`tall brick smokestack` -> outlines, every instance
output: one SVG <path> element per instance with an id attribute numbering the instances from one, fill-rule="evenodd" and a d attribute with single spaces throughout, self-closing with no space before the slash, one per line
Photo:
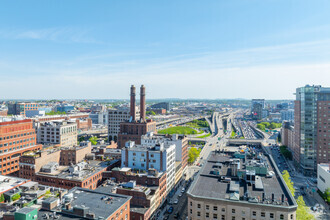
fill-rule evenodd
<path id="1" fill-rule="evenodd" d="M 146 119 L 146 107 L 145 92 L 145 87 L 143 84 L 140 88 L 140 117 L 141 121 L 145 121 Z"/>
<path id="2" fill-rule="evenodd" d="M 132 85 L 130 91 L 130 114 L 132 121 L 135 121 L 136 119 L 136 111 L 135 104 L 136 104 L 135 102 L 136 90 L 134 85 Z"/>

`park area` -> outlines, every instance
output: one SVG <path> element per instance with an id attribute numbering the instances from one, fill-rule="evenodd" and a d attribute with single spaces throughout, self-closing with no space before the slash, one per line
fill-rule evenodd
<path id="1" fill-rule="evenodd" d="M 186 125 L 182 126 L 171 127 L 161 130 L 158 131 L 159 134 L 178 134 L 191 135 L 195 135 L 199 134 L 201 135 L 196 137 L 200 138 L 204 138 L 210 136 L 210 134 L 208 133 L 204 133 L 204 130 L 208 130 L 209 125 L 208 124 L 205 120 L 206 119 L 201 119 L 199 120 L 194 120 L 185 124 Z"/>
<path id="2" fill-rule="evenodd" d="M 158 131 L 159 134 L 184 134 L 186 135 L 203 133 L 203 132 L 195 130 L 195 129 L 188 127 L 184 127 L 178 126 L 176 127 L 172 127 L 168 128 Z"/>

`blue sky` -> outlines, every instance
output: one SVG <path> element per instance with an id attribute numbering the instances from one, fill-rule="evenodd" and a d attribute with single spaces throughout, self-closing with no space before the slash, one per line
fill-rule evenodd
<path id="1" fill-rule="evenodd" d="M 14 1 L 0 1 L 0 99 L 21 98 L 128 98 L 130 84 L 145 84 L 147 88 L 147 98 L 248 98 L 285 99 L 292 98 L 296 87 L 312 84 L 330 86 L 330 1 L 324 0 L 307 1 L 303 0 L 290 1 L 286 0 L 232 0 L 228 1 L 212 0 L 199 1 L 195 0 L 175 0 L 161 1 L 149 0 L 61 1 Z"/>

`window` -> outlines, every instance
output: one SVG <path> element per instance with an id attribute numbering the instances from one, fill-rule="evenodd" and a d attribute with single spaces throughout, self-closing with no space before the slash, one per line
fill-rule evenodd
<path id="1" fill-rule="evenodd" d="M 197 204 L 197 208 L 201 208 L 201 204 Z"/>
<path id="2" fill-rule="evenodd" d="M 200 216 L 202 214 L 199 212 L 197 212 L 197 216 Z"/>
<path id="3" fill-rule="evenodd" d="M 252 214 L 254 216 L 256 216 L 256 211 L 253 211 Z"/>
<path id="4" fill-rule="evenodd" d="M 209 210 L 209 205 L 207 205 L 205 206 L 206 210 Z"/>
<path id="5" fill-rule="evenodd" d="M 232 220 L 235 220 L 235 216 L 234 217 L 233 215 Z"/>
<path id="6" fill-rule="evenodd" d="M 222 212 L 225 212 L 225 208 L 222 208 Z"/>
<path id="7" fill-rule="evenodd" d="M 284 215 L 282 214 L 281 213 L 280 218 L 281 220 L 284 219 Z"/>
<path id="8" fill-rule="evenodd" d="M 209 213 L 206 213 L 205 217 L 208 218 L 209 218 Z"/>
<path id="9" fill-rule="evenodd" d="M 261 212 L 261 217 L 265 217 L 265 212 Z"/>
<path id="10" fill-rule="evenodd" d="M 274 218 L 274 213 L 270 213 L 270 218 Z"/>
<path id="11" fill-rule="evenodd" d="M 190 202 L 190 206 L 192 206 L 192 202 Z"/>
<path id="12" fill-rule="evenodd" d="M 291 214 L 290 217 L 290 219 L 293 219 L 293 214 Z"/>
<path id="13" fill-rule="evenodd" d="M 225 220 L 225 215 L 222 215 L 221 220 Z"/>
<path id="14" fill-rule="evenodd" d="M 235 214 L 235 209 L 232 209 L 232 213 Z"/>
<path id="15" fill-rule="evenodd" d="M 213 214 L 213 219 L 217 219 L 217 214 Z"/>
<path id="16" fill-rule="evenodd" d="M 218 207 L 217 206 L 213 206 L 213 210 L 216 211 L 218 210 Z"/>

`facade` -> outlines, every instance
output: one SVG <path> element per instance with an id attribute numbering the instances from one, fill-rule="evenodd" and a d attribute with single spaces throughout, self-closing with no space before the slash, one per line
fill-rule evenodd
<path id="1" fill-rule="evenodd" d="M 263 119 L 262 118 L 263 113 L 264 105 L 265 100 L 263 99 L 252 99 L 252 104 L 251 111 L 252 119 L 259 120 Z"/>
<path id="2" fill-rule="evenodd" d="M 15 115 L 27 116 L 26 115 L 26 111 L 29 110 L 38 110 L 38 104 L 36 103 L 9 103 L 8 106 L 8 114 Z"/>
<path id="3" fill-rule="evenodd" d="M 175 184 L 175 145 L 173 144 L 169 145 L 165 145 L 164 143 L 157 144 L 153 146 L 141 145 L 137 145 L 133 142 L 126 142 L 126 148 L 122 149 L 121 162 L 121 167 L 128 167 L 134 169 L 146 171 L 150 169 L 154 169 L 160 172 L 166 172 L 166 185 L 167 193 L 171 191 Z"/>
<path id="4" fill-rule="evenodd" d="M 49 144 L 54 145 L 54 144 L 65 147 L 69 147 L 77 145 L 77 124 L 76 122 L 66 121 L 52 121 L 48 122 L 41 122 L 37 123 L 36 127 L 37 133 L 37 142 L 43 144 Z"/>
<path id="5" fill-rule="evenodd" d="M 141 144 L 141 136 L 151 132 L 157 133 L 156 126 L 156 122 L 149 120 L 148 121 L 142 122 L 122 122 L 120 125 L 120 132 L 118 135 L 118 148 L 122 148 L 124 147 L 126 142 L 129 141 L 133 141 L 137 144 Z"/>
<path id="6" fill-rule="evenodd" d="M 85 119 L 78 119 L 72 120 L 70 121 L 75 121 L 77 125 L 77 129 L 80 130 L 84 130 L 82 131 L 86 130 L 85 131 L 90 129 L 92 128 L 92 124 L 93 124 L 91 119 L 89 118 Z"/>
<path id="7" fill-rule="evenodd" d="M 287 121 L 283 121 L 281 131 L 281 141 L 282 145 L 287 146 L 290 151 L 292 152 L 294 158 L 295 157 L 298 155 L 295 155 L 294 151 L 295 143 L 294 127 L 291 123 Z"/>
<path id="8" fill-rule="evenodd" d="M 307 85 L 296 89 L 295 112 L 294 118 L 295 123 L 295 134 L 296 138 L 295 143 L 295 152 L 297 155 L 295 159 L 300 168 L 305 175 L 314 175 L 317 170 L 317 164 L 329 162 L 330 158 L 329 146 L 330 138 L 330 131 L 327 126 L 330 118 L 330 88 L 326 88 L 319 86 L 311 86 Z"/>
<path id="9" fill-rule="evenodd" d="M 109 125 L 107 124 L 109 123 L 108 120 L 109 115 L 108 111 L 104 110 L 105 111 L 94 111 L 89 114 L 89 118 L 91 119 L 93 124 Z"/>
<path id="10" fill-rule="evenodd" d="M 7 116 L 8 112 L 8 109 L 0 109 L 0 116 Z"/>
<path id="11" fill-rule="evenodd" d="M 149 106 L 153 109 L 165 109 L 166 111 L 170 111 L 170 103 L 168 102 L 162 102 L 160 103 L 159 103 Z"/>
<path id="12" fill-rule="evenodd" d="M 0 122 L 0 173 L 3 175 L 7 175 L 19 171 L 19 158 L 24 152 L 36 150 L 40 150 L 42 147 L 42 145 L 36 145 L 36 134 L 35 130 L 33 126 L 32 120 L 27 119 L 25 120 L 12 121 L 4 122 Z"/>
<path id="13" fill-rule="evenodd" d="M 328 164 L 323 163 L 325 164 L 318 164 L 317 179 L 317 187 L 320 191 L 324 193 L 329 187 L 330 189 L 330 166 L 329 162 Z"/>
<path id="14" fill-rule="evenodd" d="M 250 148 L 243 153 L 237 153 L 242 156 L 230 156 L 217 151 L 211 152 L 206 162 L 201 169 L 188 191 L 188 219 L 192 220 L 199 219 L 221 219 L 230 220 L 234 219 L 257 220 L 265 219 L 270 220 L 295 220 L 297 205 L 285 183 L 274 161 L 269 156 L 263 155 L 261 151 Z"/>
<path id="15" fill-rule="evenodd" d="M 119 219 L 126 220 L 130 219 L 130 203 L 131 197 L 129 196 L 90 190 L 83 188 L 76 187 L 68 191 L 67 195 L 64 195 L 60 202 L 54 201 L 50 199 L 42 201 L 42 209 L 38 211 L 38 219 L 44 219 L 46 215 L 50 216 L 55 214 L 57 219 L 101 219 L 108 220 Z"/>
<path id="16" fill-rule="evenodd" d="M 285 121 L 294 122 L 294 110 L 292 109 L 288 109 L 290 110 L 282 110 L 280 111 L 281 117 L 281 121 Z"/>
<path id="17" fill-rule="evenodd" d="M 176 162 L 180 162 L 183 169 L 184 171 L 188 163 L 188 139 L 185 135 L 181 135 L 175 134 L 170 136 L 162 135 L 155 135 L 151 132 L 147 134 L 141 137 L 141 145 L 148 145 L 153 146 L 157 144 L 158 143 L 164 143 L 168 145 L 174 144 L 176 153 L 175 154 L 175 160 Z"/>
<path id="18" fill-rule="evenodd" d="M 108 112 L 108 136 L 109 141 L 113 140 L 117 142 L 118 138 L 118 135 L 120 131 L 120 125 L 122 122 L 129 121 L 130 119 L 130 110 L 128 109 L 123 108 L 121 109 L 109 109 Z M 140 112 L 138 107 L 136 107 L 135 116 L 137 118 L 141 117 L 140 116 Z"/>
<path id="19" fill-rule="evenodd" d="M 91 154 L 91 142 L 88 142 L 88 144 L 83 146 L 64 147 L 61 148 L 60 158 L 59 163 L 59 165 L 68 166 L 72 164 L 76 164 L 85 159 L 85 158 L 87 154 Z"/>
<path id="20" fill-rule="evenodd" d="M 55 106 L 54 111 L 57 112 L 65 112 L 67 113 L 71 111 L 74 111 L 74 106 L 70 105 L 63 104 Z"/>

